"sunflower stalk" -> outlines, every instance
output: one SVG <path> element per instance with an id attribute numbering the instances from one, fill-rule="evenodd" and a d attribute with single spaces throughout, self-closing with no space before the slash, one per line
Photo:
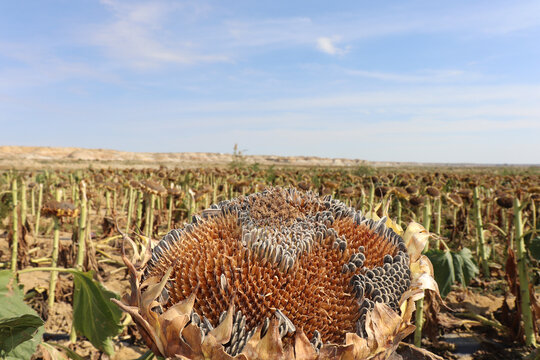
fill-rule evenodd
<path id="1" fill-rule="evenodd" d="M 76 266 L 76 270 L 82 271 L 83 269 L 85 252 L 86 248 L 86 242 L 87 216 L 87 205 L 86 184 L 84 180 L 80 184 L 80 212 L 78 238 L 78 244 Z M 70 335 L 70 342 L 75 343 L 77 339 L 76 329 L 72 324 Z"/>
<path id="2" fill-rule="evenodd" d="M 415 322 L 416 328 L 414 332 L 414 345 L 421 348 L 422 329 L 424 321 L 424 316 L 423 312 L 424 306 L 424 297 L 415 302 L 416 307 Z M 431 204 L 429 199 L 426 200 L 423 210 L 423 225 L 426 231 L 429 232 L 430 225 L 431 221 Z M 429 241 L 426 241 L 424 252 L 428 250 L 429 246 Z"/>
<path id="3" fill-rule="evenodd" d="M 167 224 L 167 230 L 170 231 L 171 229 L 172 219 L 173 201 L 173 196 L 171 193 L 168 198 L 168 205 Z"/>
<path id="4" fill-rule="evenodd" d="M 396 221 L 399 226 L 402 226 L 402 205 L 400 199 L 396 197 L 396 211 L 397 217 Z"/>
<path id="5" fill-rule="evenodd" d="M 106 216 L 110 216 L 111 214 L 111 195 L 109 190 L 106 190 L 105 194 L 106 200 Z"/>
<path id="6" fill-rule="evenodd" d="M 35 185 L 31 190 L 31 213 L 34 218 L 36 216 L 35 197 Z"/>
<path id="7" fill-rule="evenodd" d="M 129 189 L 124 189 L 124 192 L 122 198 L 122 205 L 121 209 L 122 213 L 125 213 L 126 211 L 126 206 L 128 205 L 129 197 Z"/>
<path id="8" fill-rule="evenodd" d="M 152 235 L 152 230 L 154 218 L 155 194 L 150 193 L 147 199 L 146 219 L 145 220 L 145 233 L 146 237 L 151 237 Z"/>
<path id="9" fill-rule="evenodd" d="M 39 185 L 38 196 L 38 200 L 36 216 L 34 234 L 34 239 L 37 240 L 39 233 L 39 227 L 41 212 L 42 203 L 43 195 L 43 185 L 41 182 Z"/>
<path id="10" fill-rule="evenodd" d="M 372 181 L 370 185 L 369 200 L 369 211 L 370 217 L 373 217 L 374 197 L 375 193 L 375 187 Z"/>
<path id="11" fill-rule="evenodd" d="M 112 204 L 112 210 L 111 208 L 112 214 L 116 214 L 117 205 L 118 199 L 118 195 L 116 189 L 114 190 L 112 190 L 113 195 Z"/>
<path id="12" fill-rule="evenodd" d="M 137 193 L 137 216 L 136 223 L 137 229 L 140 229 L 142 224 L 143 201 L 143 192 L 140 190 L 138 190 Z"/>
<path id="13" fill-rule="evenodd" d="M 86 183 L 83 179 L 80 184 L 80 216 L 79 221 L 78 242 L 78 246 L 76 266 L 77 270 L 82 270 L 83 266 L 86 246 L 86 236 L 87 214 L 87 200 L 86 187 Z"/>
<path id="14" fill-rule="evenodd" d="M 439 197 L 435 199 L 435 232 L 437 235 L 441 235 L 441 231 L 442 211 L 442 201 L 441 197 Z M 439 249 L 440 243 L 440 237 L 438 237 L 436 243 L 436 248 Z"/>
<path id="15" fill-rule="evenodd" d="M 536 340 L 534 330 L 533 318 L 531 308 L 528 273 L 526 261 L 527 255 L 527 251 L 525 247 L 523 232 L 522 207 L 518 198 L 516 197 L 513 201 L 514 222 L 517 253 L 517 260 L 520 290 L 522 318 L 524 324 L 525 338 L 526 345 L 536 347 Z"/>
<path id="16" fill-rule="evenodd" d="M 414 345 L 421 348 L 422 329 L 424 321 L 423 313 L 424 303 L 424 298 L 421 299 L 417 300 L 415 303 L 416 307 L 415 324 L 416 327 L 414 333 Z"/>
<path id="17" fill-rule="evenodd" d="M 426 198 L 426 200 L 423 209 L 423 225 L 427 232 L 429 232 L 431 223 L 432 213 L 431 203 L 429 198 Z M 424 252 L 428 250 L 429 248 L 429 241 L 428 241 L 424 250 Z"/>
<path id="18" fill-rule="evenodd" d="M 150 238 L 153 234 L 154 216 L 155 218 L 154 210 L 156 203 L 156 196 L 153 194 L 151 194 L 150 197 L 150 211 L 149 230 L 149 236 Z"/>
<path id="19" fill-rule="evenodd" d="M 125 233 L 129 233 L 131 222 L 133 210 L 134 202 L 134 190 L 132 186 L 129 186 L 129 196 L 127 214 Z"/>
<path id="20" fill-rule="evenodd" d="M 20 191 L 21 195 L 21 207 L 20 211 L 21 215 L 21 226 L 25 226 L 26 222 L 27 212 L 27 186 L 24 177 L 21 181 L 21 187 Z"/>
<path id="21" fill-rule="evenodd" d="M 479 251 L 480 259 L 482 265 L 483 275 L 487 278 L 489 278 L 489 267 L 486 256 L 485 245 L 485 239 L 483 229 L 483 225 L 481 211 L 482 203 L 479 197 L 479 191 L 478 187 L 475 187 L 474 192 L 474 213 L 475 221 L 477 236 L 477 247 Z"/>
<path id="22" fill-rule="evenodd" d="M 59 243 L 60 222 L 60 218 L 57 216 L 53 216 L 54 231 L 52 248 L 51 263 L 51 267 L 56 268 L 58 263 Z M 58 275 L 58 271 L 51 271 L 50 278 L 48 304 L 49 309 L 53 308 L 55 300 L 55 292 Z M 61 189 L 59 187 L 56 192 L 56 200 L 60 201 L 62 193 Z"/>
<path id="23" fill-rule="evenodd" d="M 19 232 L 19 228 L 18 223 L 19 225 L 18 212 L 18 195 L 17 178 L 12 179 L 12 191 L 13 213 L 12 212 L 13 220 L 13 238 L 12 242 L 11 265 L 11 270 L 16 272 L 17 268 L 18 248 Z"/>

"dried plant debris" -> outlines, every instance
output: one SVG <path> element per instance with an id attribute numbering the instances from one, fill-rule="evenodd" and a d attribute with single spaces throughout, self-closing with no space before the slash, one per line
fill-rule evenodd
<path id="1" fill-rule="evenodd" d="M 375 222 L 337 200 L 291 189 L 271 188 L 262 192 L 219 203 L 195 217 L 193 223 L 169 233 L 135 266 L 125 258 L 131 273 L 132 292 L 119 305 L 133 316 L 146 342 L 155 353 L 168 357 L 195 359 L 209 358 L 224 359 L 294 358 L 299 359 L 352 359 L 385 358 L 395 351 L 399 342 L 415 329 L 409 322 L 414 306 L 414 300 L 423 294 L 420 283 L 425 282 L 424 277 L 411 273 L 411 259 L 405 242 L 418 242 L 421 237 L 408 236 L 413 240 L 405 240 L 387 225 L 391 223 L 385 217 Z M 429 267 L 421 263 L 415 267 L 429 273 Z M 427 261 L 426 257 L 415 256 L 415 261 Z M 423 247 L 416 243 L 414 249 Z"/>

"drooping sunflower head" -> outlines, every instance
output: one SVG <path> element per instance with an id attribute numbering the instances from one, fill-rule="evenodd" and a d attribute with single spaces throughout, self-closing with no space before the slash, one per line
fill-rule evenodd
<path id="1" fill-rule="evenodd" d="M 272 188 L 261 192 L 222 202 L 205 211 L 190 224 L 167 234 L 152 251 L 151 258 L 137 271 L 132 271 L 132 295 L 124 298 L 149 347 L 165 356 L 181 355 L 187 358 L 198 358 L 196 348 L 207 356 L 208 349 L 200 345 L 193 346 L 189 341 L 203 344 L 205 338 L 219 339 L 218 346 L 223 356 L 250 359 L 249 354 L 260 357 L 260 344 L 270 337 L 279 343 L 280 351 L 295 351 L 309 340 L 313 359 L 332 344 L 343 345 L 355 339 L 371 339 L 374 335 L 373 325 L 374 311 L 381 314 L 399 313 L 404 295 L 411 287 L 410 259 L 404 240 L 385 224 L 386 218 L 375 221 L 366 218 L 359 212 L 337 200 L 291 189 Z M 174 340 L 165 328 L 172 325 L 181 334 Z M 391 329 L 394 333 L 407 327 L 406 334 L 412 330 L 399 322 Z M 187 344 L 190 350 L 185 350 L 182 344 Z M 201 333 L 195 336 L 194 327 Z M 178 341 L 173 347 L 170 341 Z"/>

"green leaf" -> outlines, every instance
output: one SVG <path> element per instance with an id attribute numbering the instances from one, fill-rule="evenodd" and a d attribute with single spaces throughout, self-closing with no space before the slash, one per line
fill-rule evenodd
<path id="1" fill-rule="evenodd" d="M 465 279 L 463 268 L 464 266 L 464 259 L 460 254 L 453 252 L 451 252 L 454 267 L 455 275 L 455 280 L 465 286 L 467 283 Z"/>
<path id="2" fill-rule="evenodd" d="M 454 263 L 455 279 L 464 286 L 467 286 L 470 282 L 471 279 L 478 275 L 479 271 L 478 267 L 474 259 L 471 251 L 467 248 L 464 248 L 458 252 L 451 252 Z"/>
<path id="3" fill-rule="evenodd" d="M 30 359 L 36 350 L 37 346 L 41 341 L 44 330 L 42 321 L 36 312 L 23 301 L 23 292 L 14 277 L 12 272 L 8 270 L 1 270 L 0 275 L 0 354 L 5 359 Z"/>
<path id="4" fill-rule="evenodd" d="M 535 260 L 540 261 L 540 236 L 537 236 L 531 240 L 529 247 L 529 250 L 531 255 Z"/>
<path id="5" fill-rule="evenodd" d="M 432 263 L 434 270 L 434 276 L 437 283 L 439 287 L 440 294 L 443 298 L 450 292 L 452 284 L 455 282 L 455 274 L 453 257 L 449 251 L 444 251 L 435 249 L 431 249 L 424 254 L 429 258 Z"/>
<path id="6" fill-rule="evenodd" d="M 25 314 L 17 317 L 4 319 L 0 319 L 0 353 L 8 353 L 20 344 L 31 339 L 37 331 L 44 323 L 40 317 L 35 315 Z"/>
<path id="7" fill-rule="evenodd" d="M 440 293 L 443 298 L 449 293 L 454 282 L 457 281 L 466 286 L 469 284 L 470 280 L 478 274 L 479 270 L 473 258 L 471 251 L 467 248 L 464 248 L 458 252 L 437 250 L 429 250 L 426 254 L 432 263 L 434 270 L 434 277 L 439 287 Z"/>
<path id="8" fill-rule="evenodd" d="M 458 253 L 463 260 L 463 267 L 462 271 L 465 282 L 461 283 L 466 286 L 470 283 L 471 279 L 479 274 L 479 269 L 473 257 L 471 250 L 467 248 L 464 248 Z"/>
<path id="9" fill-rule="evenodd" d="M 73 324 L 78 334 L 85 336 L 95 347 L 110 355 L 114 353 L 112 338 L 120 333 L 122 329 L 120 322 L 122 312 L 115 304 L 110 301 L 111 298 L 119 298 L 117 294 L 106 289 L 99 283 L 92 279 L 92 273 L 74 272 Z"/>

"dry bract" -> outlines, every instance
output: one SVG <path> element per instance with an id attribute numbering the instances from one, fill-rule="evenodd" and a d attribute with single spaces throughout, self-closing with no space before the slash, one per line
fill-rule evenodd
<path id="1" fill-rule="evenodd" d="M 190 224 L 165 236 L 154 249 L 131 261 L 123 256 L 130 273 L 131 291 L 118 305 L 133 317 L 145 342 L 156 354 L 171 358 L 186 359 L 385 359 L 395 352 L 401 340 L 415 330 L 410 322 L 416 300 L 423 297 L 423 289 L 437 290 L 429 260 L 420 254 L 428 235 L 419 224 L 411 224 L 402 238 L 399 234 L 402 230 L 385 217 L 376 220 L 370 219 L 339 201 L 291 189 L 272 188 L 262 192 L 220 203 L 205 211 Z"/>

